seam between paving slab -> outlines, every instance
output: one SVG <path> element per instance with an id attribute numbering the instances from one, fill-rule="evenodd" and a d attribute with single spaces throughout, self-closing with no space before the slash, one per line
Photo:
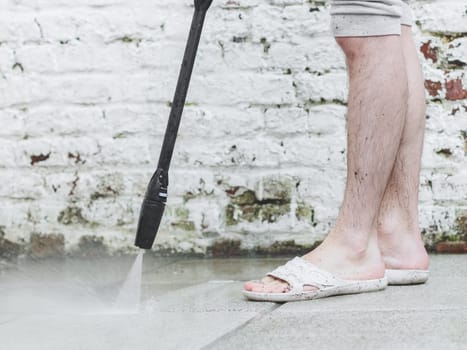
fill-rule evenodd
<path id="1" fill-rule="evenodd" d="M 220 336 L 210 343 L 199 349 L 204 350 L 215 349 L 215 347 L 221 345 L 222 341 L 227 338 L 231 337 L 231 336 L 245 328 L 251 323 L 255 322 L 274 311 L 285 304 L 273 304 L 269 309 L 262 311 L 242 324 L 236 327 L 232 330 Z"/>

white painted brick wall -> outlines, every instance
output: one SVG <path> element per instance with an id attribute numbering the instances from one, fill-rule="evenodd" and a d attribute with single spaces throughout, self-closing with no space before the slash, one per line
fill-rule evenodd
<path id="1" fill-rule="evenodd" d="M 6 238 L 19 243 L 27 242 L 31 233 L 64 233 L 68 250 L 84 235 L 103 236 L 106 244 L 116 249 L 132 246 L 141 199 L 158 158 L 193 11 L 192 1 L 82 0 L 0 0 L 0 227 Z M 345 106 L 347 90 L 344 59 L 329 32 L 329 7 L 321 1 L 289 0 L 215 0 L 208 13 L 170 171 L 169 199 L 155 247 L 183 252 L 203 252 L 220 238 L 240 239 L 245 249 L 293 238 L 298 244 L 309 244 L 323 238 L 337 214 L 345 182 Z M 456 219 L 467 213 L 467 73 L 467 18 L 465 1 L 414 1 L 417 25 L 414 29 L 427 82 L 428 111 L 420 199 L 421 227 L 428 233 L 456 233 Z M 285 191 L 289 210 L 268 221 L 242 219 L 242 209 L 237 206 L 233 215 L 239 221 L 233 225 L 228 223 L 226 208 L 232 200 L 228 194 L 234 186 L 255 191 L 258 201 L 282 198 L 273 191 Z M 313 218 L 294 215 L 301 202 L 314 209 Z M 272 180 L 281 182 L 278 188 L 270 188 Z"/>

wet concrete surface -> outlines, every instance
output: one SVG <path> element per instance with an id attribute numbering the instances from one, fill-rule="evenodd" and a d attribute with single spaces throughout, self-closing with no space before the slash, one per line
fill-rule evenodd
<path id="1" fill-rule="evenodd" d="M 327 349 L 462 349 L 467 349 L 467 255 L 431 255 L 431 276 L 427 284 L 415 286 L 390 286 L 385 291 L 282 304 L 246 301 L 241 294 L 243 281 L 260 277 L 288 259 L 199 259 L 157 258 L 145 255 L 143 270 L 141 306 L 138 312 L 119 309 L 113 303 L 135 257 L 77 260 L 70 259 L 33 261 L 21 260 L 16 264 L 0 266 L 0 349 L 240 349 L 283 349 L 304 348 Z"/>

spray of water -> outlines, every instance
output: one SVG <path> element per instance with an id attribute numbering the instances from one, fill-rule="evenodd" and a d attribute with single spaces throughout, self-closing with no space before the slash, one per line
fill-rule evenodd
<path id="1" fill-rule="evenodd" d="M 142 250 L 137 256 L 133 265 L 117 297 L 114 305 L 117 309 L 121 310 L 137 312 L 139 310 L 141 291 L 142 268 L 143 262 L 143 255 L 144 251 Z"/>

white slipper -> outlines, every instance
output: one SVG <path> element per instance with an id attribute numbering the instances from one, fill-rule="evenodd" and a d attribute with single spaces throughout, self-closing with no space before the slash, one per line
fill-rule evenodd
<path id="1" fill-rule="evenodd" d="M 400 269 L 386 269 L 386 275 L 389 285 L 405 285 L 420 284 L 424 283 L 428 280 L 429 274 L 429 270 L 422 270 Z"/>
<path id="2" fill-rule="evenodd" d="M 367 280 L 345 280 L 336 277 L 329 272 L 322 269 L 299 257 L 296 257 L 278 268 L 266 275 L 280 279 L 288 283 L 290 287 L 289 292 L 277 293 L 271 293 L 255 292 L 243 290 L 244 296 L 251 300 L 261 301 L 282 302 L 297 301 L 314 299 L 337 295 L 361 293 L 382 290 L 387 286 L 387 278 Z M 311 286 L 318 289 L 311 291 L 304 290 L 305 286 Z"/>

